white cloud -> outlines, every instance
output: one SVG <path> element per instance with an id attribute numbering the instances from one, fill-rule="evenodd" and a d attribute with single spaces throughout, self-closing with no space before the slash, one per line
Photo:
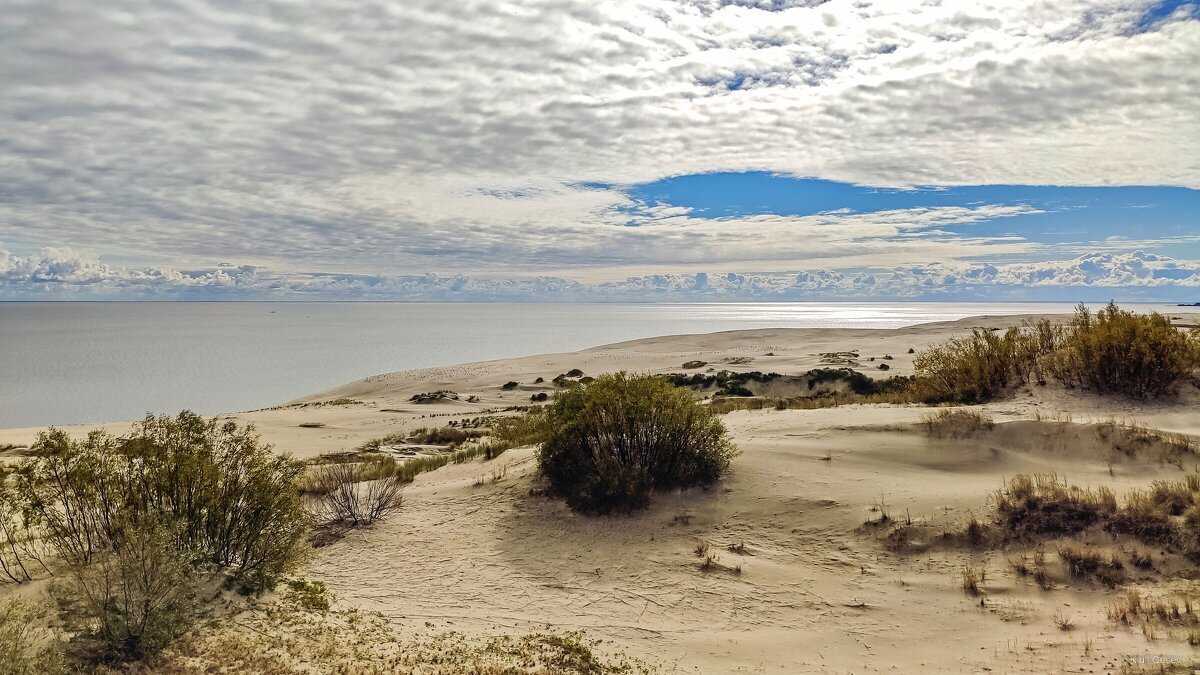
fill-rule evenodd
<path id="1" fill-rule="evenodd" d="M 0 247 L 0 296 L 15 299 L 194 299 L 435 300 L 586 301 L 590 300 L 677 301 L 848 299 L 871 300 L 899 298 L 952 299 L 996 292 L 1024 298 L 1081 299 L 1111 290 L 1134 296 L 1151 289 L 1160 295 L 1187 299 L 1200 288 L 1200 263 L 1184 262 L 1138 251 L 1122 254 L 1091 254 L 1067 261 L 1009 264 L 965 263 L 865 269 L 851 272 L 821 268 L 789 273 L 708 272 L 651 274 L 589 284 L 554 276 L 515 278 L 459 275 L 349 275 L 318 273 L 282 273 L 251 266 L 225 265 L 205 270 L 183 271 L 159 268 L 131 269 L 107 265 L 87 255 L 52 248 L 30 256 L 18 256 Z"/>
<path id="2" fill-rule="evenodd" d="M 581 189 L 583 181 L 622 185 L 668 176 L 722 170 L 764 170 L 872 184 L 1168 184 L 1200 187 L 1200 85 L 1200 22 L 1180 14 L 1146 31 L 1136 27 L 1150 0 L 1083 0 L 974 3 L 669 0 L 324 0 L 318 3 L 137 0 L 115 2 L 8 0 L 0 27 L 0 237 L 27 250 L 61 242 L 148 265 L 189 269 L 200 261 L 234 259 L 278 269 L 399 275 L 431 269 L 511 271 L 522 266 L 609 277 L 629 266 L 726 264 L 757 272 L 816 259 L 798 244 L 809 239 L 832 264 L 863 263 L 882 238 L 911 230 L 882 216 L 765 217 L 713 223 L 672 209 L 652 214 L 617 190 Z M 931 219 L 973 217 L 938 209 L 922 220 L 916 237 L 887 246 L 888 264 L 1029 251 L 1020 242 L 933 237 Z M 641 227 L 621 227 L 630 207 Z"/>

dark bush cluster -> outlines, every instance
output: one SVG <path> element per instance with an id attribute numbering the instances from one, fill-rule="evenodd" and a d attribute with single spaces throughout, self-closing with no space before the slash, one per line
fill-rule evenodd
<path id="1" fill-rule="evenodd" d="M 410 433 L 405 440 L 410 443 L 426 445 L 439 445 L 455 447 L 468 441 L 485 435 L 484 431 L 448 426 L 430 428 L 420 428 Z"/>
<path id="2" fill-rule="evenodd" d="M 652 492 L 712 484 L 726 472 L 735 451 L 720 420 L 689 393 L 672 385 L 667 378 L 645 375 L 604 374 L 588 385 L 561 390 L 546 415 L 546 439 L 539 450 L 539 466 L 554 492 L 564 497 L 572 508 L 589 513 L 628 511 L 647 506 Z"/>
<path id="3" fill-rule="evenodd" d="M 778 373 L 763 373 L 758 371 L 744 372 L 734 372 L 723 370 L 714 373 L 672 374 L 667 376 L 676 387 L 686 387 L 695 390 L 717 388 L 716 395 L 733 396 L 753 396 L 753 394 L 745 385 L 751 382 L 767 383 L 783 376 Z"/>
<path id="4" fill-rule="evenodd" d="M 804 376 L 810 389 L 815 387 L 819 384 L 845 382 L 852 393 L 863 396 L 898 393 L 905 391 L 909 384 L 911 378 L 903 376 L 895 376 L 882 379 L 875 379 L 850 368 L 819 368 L 807 372 Z"/>
<path id="5" fill-rule="evenodd" d="M 414 403 L 423 404 L 427 404 L 447 400 L 451 400 L 455 401 L 460 400 L 460 396 L 455 392 L 447 390 L 440 390 L 432 392 L 424 392 L 412 395 L 409 400 Z"/>

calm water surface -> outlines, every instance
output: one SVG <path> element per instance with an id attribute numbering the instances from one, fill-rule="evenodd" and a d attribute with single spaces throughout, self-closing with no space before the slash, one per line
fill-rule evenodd
<path id="1" fill-rule="evenodd" d="M 286 303 L 0 303 L 0 428 L 102 421 L 139 417 L 146 412 L 174 412 L 186 407 L 204 413 L 244 410 L 274 405 L 372 374 L 473 361 L 573 350 L 624 340 L 661 335 L 769 327 L 829 327 L 890 328 L 983 314 L 1069 312 L 1071 305 L 1051 303 L 775 303 L 654 305 L 648 304 Z"/>

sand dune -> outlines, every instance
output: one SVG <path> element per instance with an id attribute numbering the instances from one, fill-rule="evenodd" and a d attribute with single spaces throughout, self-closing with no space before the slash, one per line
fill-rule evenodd
<path id="1" fill-rule="evenodd" d="M 670 672 L 948 672 L 1112 672 L 1134 657 L 1191 657 L 1194 649 L 1178 638 L 1149 641 L 1137 630 L 1113 625 L 1104 614 L 1114 592 L 1055 572 L 1054 589 L 1044 590 L 1015 574 L 1008 561 L 1026 551 L 1017 547 L 988 551 L 938 544 L 936 532 L 959 530 L 972 514 L 986 518 L 989 495 L 1016 473 L 1059 473 L 1078 485 L 1108 485 L 1118 492 L 1195 469 L 1196 457 L 1105 421 L 1115 419 L 1200 437 L 1200 392 L 1191 387 L 1179 400 L 1141 404 L 1099 398 L 1050 386 L 1017 392 L 1013 398 L 976 408 L 998 422 L 993 428 L 930 436 L 919 423 L 928 408 L 890 405 L 734 412 L 724 418 L 740 451 L 728 478 L 709 490 L 657 496 L 650 509 L 629 517 L 596 518 L 578 515 L 540 493 L 532 447 L 511 450 L 494 461 L 452 465 L 420 476 L 406 490 L 404 508 L 387 520 L 318 550 L 304 576 L 327 581 L 342 605 L 379 612 L 403 633 L 443 628 L 473 635 L 521 634 L 548 626 L 580 630 Z M 273 409 L 228 415 L 255 424 L 275 446 L 303 457 L 349 449 L 368 439 L 528 402 L 532 393 L 554 390 L 550 379 L 575 367 L 590 375 L 619 370 L 679 373 L 685 361 L 706 361 L 709 368 L 798 374 L 830 363 L 832 353 L 857 351 L 856 369 L 875 376 L 885 354 L 892 375 L 912 372 L 910 352 L 976 327 L 1008 327 L 1023 317 L 981 318 L 895 330 L 763 330 L 663 337 L 558 354 L 374 376 Z M 987 566 L 982 596 L 964 594 L 960 578 L 964 564 Z M 890 545 L 897 523 L 913 520 L 916 545 L 901 551 Z M 416 393 L 454 391 L 459 398 L 421 405 L 410 400 Z M 0 444 L 28 444 L 36 430 L 0 431 Z M 1062 632 L 1050 622 L 1055 611 L 1073 618 L 1074 629 Z"/>

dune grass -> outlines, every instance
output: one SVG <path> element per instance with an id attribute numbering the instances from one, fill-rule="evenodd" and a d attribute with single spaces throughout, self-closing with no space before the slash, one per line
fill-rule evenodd
<path id="1" fill-rule="evenodd" d="M 980 431 L 992 430 L 995 425 L 994 420 L 986 414 L 979 411 L 967 409 L 943 409 L 922 416 L 919 424 L 928 435 L 936 437 L 951 437 L 955 438 L 969 436 Z"/>

